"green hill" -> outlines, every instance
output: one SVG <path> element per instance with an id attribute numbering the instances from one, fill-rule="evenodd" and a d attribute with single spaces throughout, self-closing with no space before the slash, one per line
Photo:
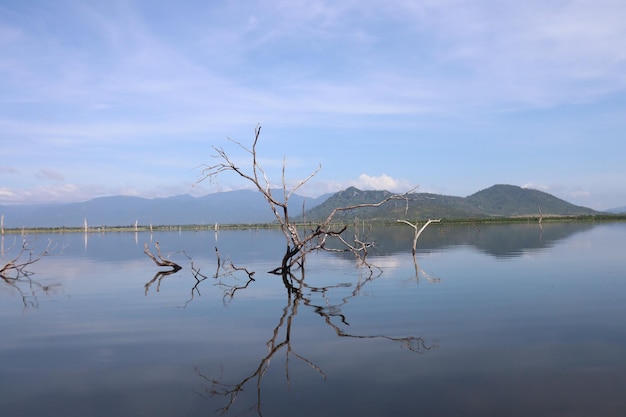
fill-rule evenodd
<path id="1" fill-rule="evenodd" d="M 501 218 L 521 216 L 538 216 L 540 211 L 545 216 L 564 216 L 602 214 L 591 209 L 574 205 L 545 192 L 508 185 L 496 185 L 466 197 L 459 197 L 425 193 L 413 193 L 406 196 L 407 200 L 392 200 L 378 207 L 364 208 L 336 213 L 335 220 L 349 220 L 356 218 L 385 221 L 400 219 L 423 220 L 430 218 L 460 219 L 465 218 Z M 306 219 L 312 221 L 325 219 L 334 208 L 366 203 L 376 203 L 391 195 L 389 191 L 365 191 L 352 187 L 333 195 L 321 204 L 306 212 Z"/>
<path id="2" fill-rule="evenodd" d="M 539 207 L 543 215 L 558 215 L 562 216 L 592 214 L 598 214 L 600 213 L 589 208 L 573 205 L 550 194 L 537 190 L 531 189 L 527 189 L 511 185 L 495 185 L 491 187 L 466 197 L 466 202 L 476 210 L 481 212 L 488 216 L 519 216 L 539 214 Z"/>

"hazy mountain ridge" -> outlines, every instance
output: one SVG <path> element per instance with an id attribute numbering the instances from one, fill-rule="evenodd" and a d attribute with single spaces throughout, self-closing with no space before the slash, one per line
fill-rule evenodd
<path id="1" fill-rule="evenodd" d="M 626 206 L 621 206 L 623 207 L 619 207 L 608 209 L 607 212 L 617 214 L 626 214 Z"/>
<path id="2" fill-rule="evenodd" d="M 260 193 L 251 189 L 210 194 L 199 198 L 186 195 L 152 199 L 124 196 L 102 197 L 79 203 L 0 206 L 0 215 L 4 215 L 4 228 L 39 227 L 82 227 L 86 218 L 90 227 L 107 226 L 131 226 L 137 221 L 139 225 L 228 224 L 253 224 L 275 222 L 274 216 Z M 603 213 L 584 207 L 576 206 L 544 192 L 510 185 L 495 185 L 466 197 L 449 196 L 429 193 L 414 193 L 407 195 L 407 199 L 392 200 L 379 207 L 365 208 L 337 213 L 335 218 L 341 220 L 358 218 L 380 220 L 443 218 L 449 219 L 524 216 L 539 215 L 539 209 L 544 216 L 555 215 L 590 215 Z M 295 194 L 289 199 L 292 216 L 301 216 L 303 204 L 306 210 L 305 220 L 325 219 L 334 208 L 366 203 L 377 203 L 393 194 L 387 191 L 362 191 L 352 186 L 345 190 L 315 198 L 308 198 Z M 275 190 L 275 195 L 282 198 L 282 190 Z"/>
<path id="3" fill-rule="evenodd" d="M 89 227 L 108 226 L 129 226 L 137 222 L 141 225 L 151 225 L 215 224 L 244 224 L 269 223 L 276 220 L 259 191 L 246 190 L 213 193 L 202 197 L 194 197 L 187 195 L 151 199 L 127 196 L 116 196 L 102 197 L 78 203 L 0 206 L 0 215 L 4 215 L 4 227 L 9 228 L 34 227 L 82 227 L 86 218 Z M 315 199 L 293 194 L 289 202 L 290 208 L 295 212 L 301 212 L 303 206 L 312 207 L 329 196 L 325 195 Z M 282 197 L 282 190 L 277 190 L 275 195 Z"/>

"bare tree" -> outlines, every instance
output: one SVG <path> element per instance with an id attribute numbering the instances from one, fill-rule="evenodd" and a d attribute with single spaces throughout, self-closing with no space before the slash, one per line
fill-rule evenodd
<path id="1" fill-rule="evenodd" d="M 222 147 L 212 147 L 218 154 L 214 156 L 221 161 L 213 165 L 204 165 L 199 182 L 207 179 L 212 180 L 224 172 L 233 172 L 251 183 L 263 196 L 273 213 L 286 239 L 287 247 L 280 266 L 269 272 L 277 274 L 282 274 L 289 271 L 292 267 L 302 261 L 306 254 L 316 250 L 325 248 L 326 237 L 339 237 L 346 229 L 345 225 L 334 229 L 332 224 L 333 218 L 338 212 L 368 207 L 378 207 L 390 200 L 399 199 L 406 200 L 408 192 L 402 195 L 394 194 L 377 203 L 357 204 L 333 209 L 327 218 L 318 223 L 315 228 L 300 232 L 290 215 L 288 203 L 291 196 L 319 172 L 321 165 L 307 177 L 299 182 L 293 188 L 288 189 L 285 176 L 286 160 L 283 158 L 282 175 L 282 197 L 274 196 L 271 183 L 265 171 L 258 161 L 257 146 L 261 131 L 261 127 L 257 125 L 251 149 L 238 142 L 231 139 L 229 140 L 248 153 L 251 158 L 251 166 L 248 170 L 240 167 Z"/>
<path id="2" fill-rule="evenodd" d="M 412 248 L 412 253 L 415 258 L 416 252 L 416 248 L 419 237 L 428 226 L 433 223 L 439 223 L 442 219 L 429 219 L 422 227 L 418 229 L 418 222 L 413 224 L 405 220 L 396 220 L 400 223 L 405 223 L 413 228 L 415 233 L 414 236 Z"/>
<path id="3" fill-rule="evenodd" d="M 435 223 L 440 223 L 441 219 L 430 219 L 420 228 L 418 228 L 418 221 L 414 224 L 409 222 L 405 220 L 397 220 L 397 222 L 406 224 L 410 226 L 414 229 L 414 237 L 412 245 L 412 254 L 415 270 L 415 275 L 416 279 L 419 279 L 419 275 L 420 269 L 417 261 L 416 254 L 416 249 L 418 240 L 420 236 L 423 232 L 430 224 Z M 422 271 L 429 281 L 434 282 L 440 281 L 438 279 L 430 277 L 428 274 Z"/>
<path id="4" fill-rule="evenodd" d="M 29 268 L 43 257 L 49 255 L 55 246 L 50 240 L 42 251 L 37 251 L 28 240 L 23 239 L 20 247 L 16 250 L 16 254 L 7 261 L 3 261 L 1 257 L 5 255 L 4 244 L 4 236 L 2 236 L 2 252 L 0 255 L 0 281 L 12 288 L 20 294 L 25 308 L 34 307 L 38 306 L 37 293 L 50 293 L 55 285 L 45 285 L 31 278 L 34 272 Z M 10 254 L 14 249 L 18 247 L 17 242 L 5 251 Z"/>
<path id="5" fill-rule="evenodd" d="M 32 275 L 33 273 L 27 268 L 31 265 L 39 261 L 42 257 L 47 255 L 51 247 L 51 242 L 48 242 L 48 246 L 42 251 L 38 253 L 33 249 L 28 241 L 24 239 L 21 246 L 16 255 L 2 266 L 0 266 L 0 278 L 7 280 L 15 280 Z"/>
<path id="6" fill-rule="evenodd" d="M 147 243 L 144 243 L 144 253 L 154 261 L 157 266 L 167 266 L 173 269 L 170 271 L 165 271 L 170 273 L 179 271 L 182 267 L 176 263 L 168 259 L 163 258 L 160 251 L 159 242 L 155 242 L 155 247 L 157 251 L 157 256 L 153 255 L 150 251 Z M 163 275 L 170 275 L 168 274 L 160 274 Z M 158 278 L 158 275 L 154 278 Z"/>

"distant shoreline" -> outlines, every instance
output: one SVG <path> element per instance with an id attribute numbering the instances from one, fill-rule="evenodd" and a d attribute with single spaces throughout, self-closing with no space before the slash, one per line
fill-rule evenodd
<path id="1" fill-rule="evenodd" d="M 275 223 L 261 223 L 259 224 L 227 224 L 219 225 L 217 229 L 215 225 L 203 225 L 191 224 L 150 226 L 150 225 L 109 226 L 91 227 L 67 227 L 63 226 L 55 227 L 36 227 L 6 228 L 1 232 L 5 235 L 47 233 L 105 233 L 126 232 L 142 233 L 146 232 L 199 231 L 237 230 L 256 229 L 278 229 L 279 225 Z M 540 217 L 536 215 L 532 216 L 499 217 L 489 218 L 471 218 L 443 219 L 439 225 L 454 224 L 506 224 L 539 223 Z M 626 214 L 604 214 L 600 215 L 588 215 L 554 216 L 546 215 L 541 218 L 541 223 L 572 222 L 617 222 L 626 221 Z M 373 219 L 358 219 L 374 226 L 378 225 L 385 226 L 397 226 L 396 222 Z M 304 223 L 296 223 L 296 227 L 313 227 L 317 224 L 311 221 Z M 348 222 L 337 222 L 336 225 L 350 224 Z M 428 219 L 420 219 L 417 223 L 423 223 Z M 414 219 L 405 219 L 412 221 Z"/>

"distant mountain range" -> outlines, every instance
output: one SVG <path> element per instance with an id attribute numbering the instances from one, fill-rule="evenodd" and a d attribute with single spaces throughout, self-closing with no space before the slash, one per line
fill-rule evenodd
<path id="1" fill-rule="evenodd" d="M 131 226 L 136 222 L 140 225 L 182 225 L 195 224 L 199 225 L 228 224 L 248 224 L 269 223 L 276 220 L 259 191 L 238 190 L 211 194 L 201 197 L 193 197 L 189 195 L 182 195 L 165 198 L 148 199 L 139 197 L 117 196 L 103 197 L 78 203 L 21 205 L 0 206 L 0 215 L 4 215 L 4 228 L 39 227 L 83 227 L 86 218 L 89 227 L 110 226 Z M 302 207 L 313 207 L 328 198 L 329 194 L 316 198 L 307 198 L 293 194 L 289 202 L 290 209 L 294 212 L 302 212 Z M 276 190 L 276 196 L 282 196 L 282 190 Z"/>
<path id="2" fill-rule="evenodd" d="M 79 203 L 23 205 L 0 206 L 0 215 L 4 215 L 4 228 L 39 227 L 82 227 L 86 218 L 90 227 L 107 226 L 129 226 L 137 223 L 141 225 L 236 224 L 272 223 L 275 219 L 259 191 L 240 190 L 210 194 L 199 198 L 187 195 L 150 199 L 122 196 L 103 197 Z M 544 214 L 561 216 L 607 214 L 571 204 L 545 192 L 509 185 L 496 185 L 466 197 L 458 197 L 427 193 L 415 193 L 407 195 L 407 200 L 392 200 L 377 208 L 369 208 L 337 213 L 336 219 L 352 219 L 356 217 L 364 219 L 381 220 L 443 218 L 449 219 L 524 216 Z M 337 193 L 316 198 L 306 198 L 295 194 L 290 197 L 290 210 L 293 216 L 302 216 L 303 207 L 307 210 L 305 214 L 306 221 L 326 218 L 333 208 L 364 203 L 377 203 L 392 194 L 387 191 L 364 191 L 351 187 Z M 280 196 L 283 191 L 277 190 L 275 195 Z"/>
<path id="3" fill-rule="evenodd" d="M 614 208 L 607 210 L 607 212 L 617 214 L 626 214 L 626 206 L 622 206 L 624 207 L 620 207 Z"/>

